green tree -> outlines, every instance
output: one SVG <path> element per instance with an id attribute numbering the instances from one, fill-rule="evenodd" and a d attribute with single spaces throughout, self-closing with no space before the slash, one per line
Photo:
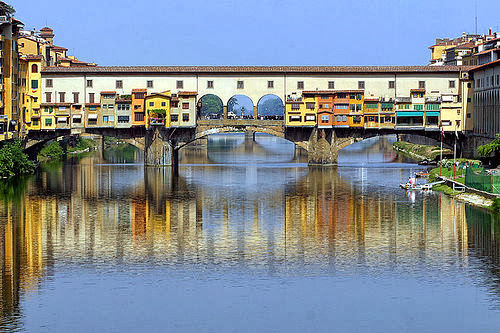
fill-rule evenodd
<path id="1" fill-rule="evenodd" d="M 211 94 L 207 95 L 205 95 L 201 100 L 201 112 L 202 116 L 205 116 L 212 113 L 217 114 L 222 114 L 223 112 L 223 105 L 222 101 L 218 96 Z"/>
<path id="2" fill-rule="evenodd" d="M 64 150 L 63 149 L 57 141 L 52 141 L 44 146 L 41 150 L 37 157 L 38 161 L 59 160 L 63 158 L 65 154 Z"/>
<path id="3" fill-rule="evenodd" d="M 496 134 L 496 139 L 489 143 L 478 147 L 477 151 L 480 156 L 484 158 L 492 158 L 496 160 L 500 157 L 500 134 Z"/>
<path id="4" fill-rule="evenodd" d="M 29 160 L 27 155 L 23 151 L 20 141 L 16 140 L 13 142 L 7 142 L 0 150 L 0 177 L 6 178 L 7 177 L 11 177 L 17 175 L 28 174 L 33 173 L 35 168 L 35 164 Z"/>

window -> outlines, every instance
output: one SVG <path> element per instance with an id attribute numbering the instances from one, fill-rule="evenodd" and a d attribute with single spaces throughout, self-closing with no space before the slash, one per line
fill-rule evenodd
<path id="1" fill-rule="evenodd" d="M 360 104 L 356 104 L 356 111 L 361 111 L 362 109 L 362 105 Z"/>
<path id="2" fill-rule="evenodd" d="M 93 80 L 87 80 L 86 83 L 86 87 L 91 88 L 93 87 Z"/>
<path id="3" fill-rule="evenodd" d="M 46 92 L 45 95 L 45 99 L 46 103 L 51 103 L 51 99 L 52 93 L 50 92 Z"/>
<path id="4" fill-rule="evenodd" d="M 499 85 L 500 85 L 500 75 L 496 75 L 496 84 Z"/>
<path id="5" fill-rule="evenodd" d="M 347 116 L 345 115 L 343 116 L 342 117 L 342 121 L 345 122 L 347 121 Z"/>
<path id="6" fill-rule="evenodd" d="M 394 89 L 395 87 L 395 81 L 391 80 L 388 85 L 389 89 Z"/>
<path id="7" fill-rule="evenodd" d="M 73 100 L 75 104 L 78 104 L 79 102 L 79 92 L 73 92 Z"/>
<path id="8" fill-rule="evenodd" d="M 60 103 L 64 103 L 65 101 L 65 92 L 59 92 L 59 101 Z"/>
<path id="9" fill-rule="evenodd" d="M 289 116 L 289 122 L 296 122 L 296 121 L 300 122 L 302 118 L 301 116 Z"/>
<path id="10" fill-rule="evenodd" d="M 449 83 L 449 88 L 455 88 L 455 80 L 450 80 Z"/>
<path id="11" fill-rule="evenodd" d="M 460 115 L 460 109 L 457 109 L 456 111 L 457 115 Z"/>
<path id="12" fill-rule="evenodd" d="M 306 103 L 306 109 L 314 109 L 315 107 L 315 103 Z"/>
<path id="13" fill-rule="evenodd" d="M 336 105 L 335 108 L 338 109 L 343 109 L 347 110 L 348 109 L 348 105 L 346 104 L 342 104 L 344 105 Z"/>
<path id="14" fill-rule="evenodd" d="M 38 80 L 31 80 L 31 88 L 34 89 L 38 89 Z"/>
<path id="15" fill-rule="evenodd" d="M 244 81 L 237 81 L 237 89 L 244 89 Z"/>
<path id="16" fill-rule="evenodd" d="M 214 81 L 209 80 L 208 82 L 207 80 L 207 89 L 213 89 L 214 87 Z"/>
<path id="17" fill-rule="evenodd" d="M 144 113 L 142 112 L 138 112 L 134 114 L 134 121 L 144 121 Z"/>
<path id="18" fill-rule="evenodd" d="M 164 107 L 166 106 L 166 102 L 161 102 L 161 106 Z"/>
<path id="19" fill-rule="evenodd" d="M 33 64 L 31 68 L 31 72 L 34 73 L 38 73 L 38 66 L 39 65 Z"/>
<path id="20" fill-rule="evenodd" d="M 273 87 L 274 89 L 274 81 L 268 81 L 267 84 L 268 88 L 272 89 Z"/>
<path id="21" fill-rule="evenodd" d="M 304 89 L 304 81 L 298 81 L 297 84 L 297 89 L 302 90 Z"/>
<path id="22" fill-rule="evenodd" d="M 300 104 L 292 104 L 291 109 L 294 110 L 299 110 L 300 108 Z"/>
<path id="23" fill-rule="evenodd" d="M 418 105 L 414 105 L 414 110 L 423 110 L 423 105 L 422 105 L 416 104 Z"/>
<path id="24" fill-rule="evenodd" d="M 350 111 L 354 112 L 356 108 L 356 105 L 354 104 L 350 104 Z"/>
<path id="25" fill-rule="evenodd" d="M 121 80 L 116 80 L 116 89 L 122 89 L 123 87 L 123 81 Z"/>
<path id="26" fill-rule="evenodd" d="M 45 121 L 45 125 L 47 126 L 51 126 L 52 124 L 52 118 L 46 118 Z"/>
<path id="27" fill-rule="evenodd" d="M 171 104 L 172 108 L 178 108 L 178 103 L 180 102 L 176 101 L 172 101 Z"/>
<path id="28" fill-rule="evenodd" d="M 105 105 L 104 103 L 102 106 L 102 109 L 106 109 L 107 107 L 106 103 Z"/>
<path id="29" fill-rule="evenodd" d="M 174 115 L 173 113 L 170 117 L 171 122 L 177 122 L 178 120 L 178 115 L 176 114 Z"/>
<path id="30" fill-rule="evenodd" d="M 357 94 L 356 96 L 356 100 L 361 100 L 362 99 L 362 95 L 361 94 Z"/>
<path id="31" fill-rule="evenodd" d="M 328 81 L 328 89 L 335 89 L 335 82 L 333 81 Z"/>
<path id="32" fill-rule="evenodd" d="M 469 98 L 471 97 L 467 98 L 467 102 L 470 103 L 471 102 L 471 98 Z"/>
<path id="33" fill-rule="evenodd" d="M 189 114 L 184 113 L 182 116 L 183 123 L 184 122 L 188 122 L 189 120 Z"/>
<path id="34" fill-rule="evenodd" d="M 154 102 L 149 102 L 149 106 L 152 107 L 154 106 Z"/>
<path id="35" fill-rule="evenodd" d="M 177 80 L 176 83 L 176 88 L 179 89 L 183 89 L 183 81 L 181 80 Z"/>
<path id="36" fill-rule="evenodd" d="M 72 122 L 75 123 L 81 123 L 81 117 L 73 117 Z"/>
<path id="37" fill-rule="evenodd" d="M 467 87 L 470 88 L 471 88 L 471 83 L 469 83 L 471 82 L 467 83 Z"/>
<path id="38" fill-rule="evenodd" d="M 327 95 L 321 95 L 321 99 L 327 99 L 330 97 Z"/>
<path id="39" fill-rule="evenodd" d="M 95 101 L 95 94 L 93 93 L 89 93 L 89 103 L 94 103 Z"/>
<path id="40" fill-rule="evenodd" d="M 316 121 L 316 117 L 315 115 L 307 114 L 305 116 L 305 121 Z"/>
<path id="41" fill-rule="evenodd" d="M 189 109 L 189 103 L 188 102 L 184 102 L 183 104 L 182 102 L 182 109 Z"/>
<path id="42" fill-rule="evenodd" d="M 322 114 L 321 119 L 323 123 L 327 123 L 329 120 L 329 116 L 327 115 L 323 115 Z"/>
<path id="43" fill-rule="evenodd" d="M 147 83 L 147 88 L 153 88 L 153 81 L 152 80 L 148 80 Z"/>
<path id="44" fill-rule="evenodd" d="M 365 89 L 365 81 L 358 81 L 358 89 Z"/>
<path id="45" fill-rule="evenodd" d="M 39 120 L 38 118 L 34 118 L 33 120 L 32 118 L 32 125 L 34 126 L 38 126 L 39 124 Z"/>
<path id="46" fill-rule="evenodd" d="M 117 119 L 118 123 L 128 123 L 129 121 L 129 116 L 118 116 Z"/>
<path id="47" fill-rule="evenodd" d="M 324 106 L 323 107 L 328 109 L 329 108 L 329 104 L 324 104 Z"/>
<path id="48" fill-rule="evenodd" d="M 108 122 L 109 120 L 108 121 L 108 116 L 103 116 L 103 122 Z"/>
<path id="49" fill-rule="evenodd" d="M 46 87 L 48 88 L 52 88 L 53 86 L 53 80 L 51 79 L 46 79 Z"/>
<path id="50" fill-rule="evenodd" d="M 425 89 L 425 81 L 419 81 L 419 88 L 421 89 Z"/>

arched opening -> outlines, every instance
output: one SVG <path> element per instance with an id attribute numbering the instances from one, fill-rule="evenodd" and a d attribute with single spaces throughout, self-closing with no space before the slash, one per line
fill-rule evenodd
<path id="1" fill-rule="evenodd" d="M 38 73 L 38 66 L 37 64 L 33 64 L 31 68 L 31 72 L 34 73 Z"/>
<path id="2" fill-rule="evenodd" d="M 197 107 L 197 115 L 198 119 L 222 119 L 224 115 L 223 107 L 223 103 L 221 99 L 217 96 L 212 94 L 208 94 L 203 96 L 198 100 Z"/>
<path id="3" fill-rule="evenodd" d="M 281 98 L 273 94 L 269 94 L 262 97 L 259 101 L 257 105 L 258 117 L 259 120 L 284 120 L 284 106 L 283 102 Z"/>
<path id="4" fill-rule="evenodd" d="M 235 95 L 228 101 L 228 105 L 227 118 L 230 119 L 254 119 L 254 105 L 252 101 L 248 96 L 244 95 Z"/>

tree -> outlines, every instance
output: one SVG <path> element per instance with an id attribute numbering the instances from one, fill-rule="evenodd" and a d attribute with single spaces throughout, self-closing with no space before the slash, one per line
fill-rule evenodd
<path id="1" fill-rule="evenodd" d="M 500 152 L 500 134 L 496 134 L 496 139 L 489 143 L 478 147 L 477 151 L 479 155 L 486 158 L 490 157 L 494 157 L 494 156 L 499 154 Z"/>
<path id="2" fill-rule="evenodd" d="M 29 160 L 27 155 L 23 151 L 20 141 L 17 140 L 13 142 L 7 142 L 0 150 L 0 177 L 6 178 L 18 175 L 34 173 L 33 172 L 35 168 L 35 164 Z"/>
<path id="3" fill-rule="evenodd" d="M 223 104 L 220 98 L 215 95 L 210 94 L 202 97 L 201 102 L 201 114 L 204 116 L 210 114 L 219 114 L 223 113 Z"/>

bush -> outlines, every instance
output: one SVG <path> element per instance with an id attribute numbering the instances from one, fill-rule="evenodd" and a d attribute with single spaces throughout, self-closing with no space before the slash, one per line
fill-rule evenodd
<path id="1" fill-rule="evenodd" d="M 57 141 L 52 141 L 43 147 L 37 157 L 38 161 L 59 160 L 63 158 L 65 154 L 64 150 L 63 149 Z"/>
<path id="2" fill-rule="evenodd" d="M 3 147 L 0 150 L 0 177 L 4 178 L 13 176 L 18 175 L 34 173 L 33 172 L 35 168 L 35 164 L 29 160 L 27 155 L 23 151 L 20 141 L 16 140 L 17 141 L 5 143 Z"/>
<path id="3" fill-rule="evenodd" d="M 95 142 L 89 139 L 85 139 L 79 136 L 76 145 L 73 147 L 68 147 L 67 150 L 69 152 L 81 151 L 92 148 L 95 146 Z"/>
<path id="4" fill-rule="evenodd" d="M 499 213 L 500 215 L 500 198 L 496 198 L 495 197 L 494 202 L 492 206 L 492 210 L 496 213 Z"/>

